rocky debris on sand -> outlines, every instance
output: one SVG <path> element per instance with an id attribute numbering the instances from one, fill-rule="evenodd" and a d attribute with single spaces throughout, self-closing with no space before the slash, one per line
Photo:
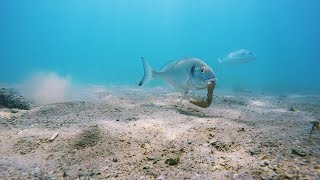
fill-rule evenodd
<path id="1" fill-rule="evenodd" d="M 16 91 L 14 89 L 8 88 L 1 88 L 0 91 L 0 105 L 2 105 L 9 108 L 15 108 L 19 109 L 28 110 L 31 108 L 31 104 L 30 103 L 26 98 L 21 95 Z"/>

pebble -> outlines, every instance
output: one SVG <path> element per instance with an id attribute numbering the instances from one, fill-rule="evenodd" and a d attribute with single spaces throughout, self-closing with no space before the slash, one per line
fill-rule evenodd
<path id="1" fill-rule="evenodd" d="M 11 109 L 11 113 L 17 113 L 19 111 L 16 109 Z"/>
<path id="2" fill-rule="evenodd" d="M 163 180 L 166 179 L 162 176 L 159 176 L 155 179 L 158 180 Z"/>
<path id="3" fill-rule="evenodd" d="M 180 159 L 179 157 L 174 157 L 176 158 L 170 158 L 165 161 L 165 163 L 171 165 L 169 166 L 177 165 L 179 163 Z"/>
<path id="4" fill-rule="evenodd" d="M 297 155 L 301 157 L 305 157 L 306 155 L 307 154 L 303 151 L 295 149 L 292 149 L 291 152 L 292 154 Z"/>
<path id="5" fill-rule="evenodd" d="M 260 152 L 262 151 L 258 148 L 255 148 L 250 150 L 249 151 L 252 156 L 262 153 Z"/>
<path id="6" fill-rule="evenodd" d="M 270 161 L 265 160 L 261 162 L 260 165 L 262 167 L 268 166 L 270 163 Z"/>
<path id="7" fill-rule="evenodd" d="M 114 162 L 118 162 L 118 159 L 117 158 L 113 158 L 112 161 Z"/>
<path id="8" fill-rule="evenodd" d="M 295 112 L 293 111 L 297 111 L 292 107 L 291 108 L 290 106 L 289 111 Z"/>
<path id="9" fill-rule="evenodd" d="M 294 175 L 286 172 L 285 174 L 288 179 L 293 179 L 294 177 Z"/>

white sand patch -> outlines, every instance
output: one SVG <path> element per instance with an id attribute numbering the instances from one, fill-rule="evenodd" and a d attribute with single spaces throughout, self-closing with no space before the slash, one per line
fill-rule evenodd
<path id="1" fill-rule="evenodd" d="M 274 108 L 276 109 L 272 109 L 272 111 L 277 112 L 283 113 L 288 112 L 288 110 L 283 108 Z"/>
<path id="2" fill-rule="evenodd" d="M 254 106 L 257 106 L 262 107 L 267 106 L 267 103 L 259 100 L 252 100 L 254 101 L 250 101 L 250 104 Z"/>

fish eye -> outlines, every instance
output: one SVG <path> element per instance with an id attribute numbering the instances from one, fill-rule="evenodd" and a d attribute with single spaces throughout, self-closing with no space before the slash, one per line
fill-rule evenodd
<path id="1" fill-rule="evenodd" d="M 205 68 L 203 67 L 202 66 L 201 71 L 202 74 L 205 73 Z"/>

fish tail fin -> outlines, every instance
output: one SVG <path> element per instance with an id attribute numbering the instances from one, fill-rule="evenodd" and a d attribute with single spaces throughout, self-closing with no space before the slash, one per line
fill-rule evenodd
<path id="1" fill-rule="evenodd" d="M 218 62 L 221 63 L 223 62 L 221 58 L 218 58 Z"/>
<path id="2" fill-rule="evenodd" d="M 139 83 L 139 86 L 141 86 L 146 83 L 150 81 L 154 78 L 154 75 L 155 71 L 153 69 L 146 60 L 142 57 L 141 58 L 143 64 L 144 70 L 144 75 L 142 79 Z"/>

